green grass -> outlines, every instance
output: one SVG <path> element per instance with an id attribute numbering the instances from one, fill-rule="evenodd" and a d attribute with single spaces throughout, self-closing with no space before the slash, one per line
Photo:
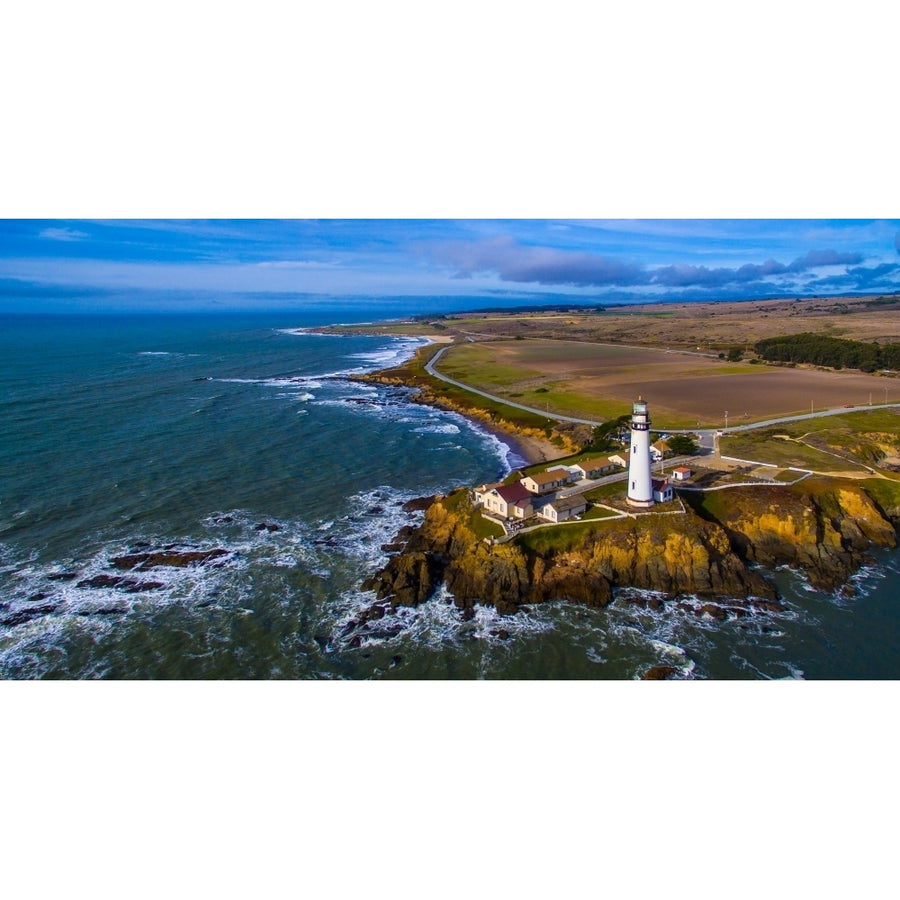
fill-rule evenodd
<path id="1" fill-rule="evenodd" d="M 589 508 L 583 515 L 582 518 L 585 521 L 595 521 L 614 517 L 618 514 L 611 510 L 604 508 L 594 506 Z"/>
<path id="2" fill-rule="evenodd" d="M 771 429 L 734 434 L 720 438 L 720 447 L 722 455 L 772 464 L 777 466 L 805 468 L 820 471 L 863 469 L 864 467 L 801 443 L 776 437 L 775 435 L 786 433 L 787 429 L 779 425 Z"/>
<path id="3" fill-rule="evenodd" d="M 867 493 L 885 510 L 897 509 L 900 505 L 900 480 L 881 478 L 873 478 L 862 482 Z"/>
<path id="4" fill-rule="evenodd" d="M 575 525 L 554 526 L 523 533 L 514 538 L 513 543 L 529 555 L 543 556 L 555 552 L 567 552 L 579 546 L 587 535 L 595 529 L 596 525 L 589 522 Z"/>
<path id="5" fill-rule="evenodd" d="M 449 494 L 442 502 L 446 509 L 463 519 L 478 539 L 491 538 L 498 538 L 503 536 L 505 532 L 499 524 L 482 516 L 480 508 L 473 507 L 469 500 L 468 491 L 464 489 L 458 489 Z"/>
<path id="6" fill-rule="evenodd" d="M 599 503 L 604 503 L 615 498 L 624 498 L 626 491 L 626 481 L 617 481 L 619 482 L 608 483 L 592 489 L 583 496 L 589 501 Z"/>

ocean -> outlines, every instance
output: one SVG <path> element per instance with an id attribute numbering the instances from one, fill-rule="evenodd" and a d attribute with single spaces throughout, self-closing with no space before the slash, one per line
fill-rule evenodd
<path id="1" fill-rule="evenodd" d="M 722 622 L 674 610 L 650 612 L 618 600 L 602 611 L 556 602 L 504 617 L 485 607 L 466 622 L 442 591 L 425 604 L 370 623 L 364 640 L 350 640 L 346 625 L 373 600 L 359 585 L 388 559 L 384 547 L 402 526 L 421 520 L 403 504 L 416 498 L 498 478 L 523 462 L 514 449 L 463 417 L 412 403 L 406 390 L 355 382 L 347 376 L 388 367 L 413 353 L 421 340 L 370 336 L 323 336 L 303 329 L 365 318 L 358 307 L 306 313 L 134 316 L 0 316 L 0 677 L 22 679 L 636 679 L 654 665 L 666 665 L 684 679 L 896 679 L 900 626 L 894 610 L 900 578 L 897 553 L 879 550 L 854 579 L 852 596 L 815 591 L 801 574 L 784 569 L 773 574 L 788 609 Z M 127 567 L 121 558 L 146 559 L 145 566 Z"/>

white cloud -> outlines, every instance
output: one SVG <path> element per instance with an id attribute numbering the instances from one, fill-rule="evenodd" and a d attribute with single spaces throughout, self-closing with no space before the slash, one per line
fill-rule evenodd
<path id="1" fill-rule="evenodd" d="M 77 241 L 86 239 L 90 236 L 86 232 L 80 231 L 66 227 L 50 227 L 42 230 L 38 235 L 40 238 L 59 241 Z"/>

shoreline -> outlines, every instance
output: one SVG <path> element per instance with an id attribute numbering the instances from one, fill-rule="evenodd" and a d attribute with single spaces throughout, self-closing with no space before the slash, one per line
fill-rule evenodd
<path id="1" fill-rule="evenodd" d="M 427 399 L 420 385 L 414 384 L 395 374 L 397 364 L 375 369 L 365 375 L 366 379 L 392 378 L 414 392 L 415 402 L 437 409 L 454 412 L 464 418 L 473 425 L 491 435 L 499 441 L 509 447 L 510 453 L 517 455 L 529 466 L 562 458 L 571 454 L 571 450 L 561 448 L 552 442 L 529 434 L 524 434 L 513 428 L 505 428 L 490 420 L 486 420 L 478 415 L 459 409 L 439 400 L 435 402 Z M 435 344 L 452 343 L 452 339 L 442 335 L 421 335 L 414 339 L 424 341 L 404 362 L 414 359 L 418 352 L 425 347 Z M 398 335 L 387 335 L 398 341 L 408 340 L 408 336 Z"/>

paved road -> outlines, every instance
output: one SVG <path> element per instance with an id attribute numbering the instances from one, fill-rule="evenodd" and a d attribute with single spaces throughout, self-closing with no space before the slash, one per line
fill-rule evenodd
<path id="1" fill-rule="evenodd" d="M 474 394 L 505 405 L 554 420 L 594 426 L 601 424 L 600 421 L 566 416 L 516 403 L 506 398 L 490 394 L 443 375 L 434 368 L 441 357 L 452 345 L 447 345 L 439 350 L 425 366 L 425 370 L 434 377 Z M 766 420 L 748 424 L 728 426 L 727 433 L 748 431 L 769 426 L 846 413 L 852 410 L 896 408 L 900 407 L 900 402 L 848 408 L 844 406 L 811 413 Z M 655 430 L 671 433 L 699 434 L 701 448 L 710 450 L 714 449 L 716 436 L 726 429 L 676 429 L 660 428 Z"/>
<path id="2" fill-rule="evenodd" d="M 570 422 L 595 426 L 601 424 L 599 421 L 565 416 L 556 413 L 550 414 L 547 409 L 538 409 L 519 404 L 505 398 L 490 394 L 448 377 L 437 371 L 434 367 L 442 355 L 452 344 L 440 349 L 425 366 L 425 370 L 431 375 L 445 382 L 490 400 L 524 411 L 536 414 L 551 420 Z"/>

